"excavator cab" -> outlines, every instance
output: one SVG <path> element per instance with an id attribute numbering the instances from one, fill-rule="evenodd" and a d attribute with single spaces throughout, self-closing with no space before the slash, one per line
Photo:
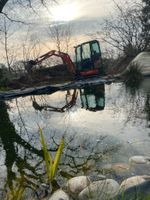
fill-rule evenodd
<path id="1" fill-rule="evenodd" d="M 79 45 L 75 47 L 76 63 L 76 74 L 77 76 L 81 76 L 86 77 L 84 76 L 99 75 L 104 75 L 104 71 L 102 63 L 101 52 L 100 48 L 99 43 L 97 40 L 93 40 L 91 41 L 90 41 L 80 44 Z"/>

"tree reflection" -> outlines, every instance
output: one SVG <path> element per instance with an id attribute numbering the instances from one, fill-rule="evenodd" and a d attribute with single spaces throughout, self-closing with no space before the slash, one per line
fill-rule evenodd
<path id="1" fill-rule="evenodd" d="M 7 172 L 7 181 L 5 187 L 9 186 L 8 187 L 12 190 L 13 190 L 13 181 L 16 181 L 18 176 L 27 183 L 31 183 L 29 184 L 31 188 L 36 186 L 35 182 L 33 180 L 40 180 L 42 175 L 37 173 L 37 168 L 39 167 L 40 161 L 35 165 L 30 164 L 28 161 L 28 157 L 30 154 L 34 154 L 39 157 L 43 160 L 43 155 L 42 151 L 37 149 L 32 146 L 26 141 L 23 139 L 17 134 L 13 124 L 10 120 L 7 111 L 7 106 L 5 102 L 4 101 L 0 101 L 0 137 L 5 153 L 5 164 Z M 19 148 L 23 147 L 25 151 L 23 157 L 23 155 L 19 155 Z M 15 164 L 18 170 L 18 171 L 14 170 L 14 166 Z M 32 174 L 32 181 L 31 178 L 31 173 Z"/>
<path id="2" fill-rule="evenodd" d="M 144 110 L 147 116 L 147 120 L 149 123 L 149 125 L 148 125 L 150 129 L 150 94 L 147 94 L 146 97 L 145 106 Z"/>
<path id="3" fill-rule="evenodd" d="M 146 87 L 141 85 L 141 87 L 139 88 L 126 88 L 126 90 L 124 98 L 126 102 L 125 109 L 127 115 L 127 119 L 126 122 L 132 121 L 133 122 L 137 123 L 137 119 L 141 119 L 141 123 L 142 122 L 144 118 L 145 119 L 147 123 L 148 127 L 150 124 L 150 94 L 148 90 L 149 88 L 147 84 Z M 124 105 L 123 106 L 124 108 Z"/>

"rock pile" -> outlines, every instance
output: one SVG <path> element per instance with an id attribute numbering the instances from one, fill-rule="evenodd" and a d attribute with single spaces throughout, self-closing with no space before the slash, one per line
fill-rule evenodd
<path id="1" fill-rule="evenodd" d="M 72 178 L 66 183 L 66 186 L 64 191 L 61 189 L 55 191 L 49 199 L 50 200 L 89 200 L 87 199 L 94 200 L 111 200 L 117 198 L 118 200 L 122 200 L 122 195 L 124 200 L 126 200 L 130 198 L 130 196 L 134 198 L 131 199 L 137 199 L 138 196 L 143 195 L 147 197 L 148 195 L 150 198 L 150 176 L 148 175 L 137 175 L 139 176 L 134 175 L 134 176 L 128 178 L 122 181 L 121 185 L 116 181 L 112 179 L 107 179 L 106 176 L 104 181 L 104 176 L 102 179 L 95 181 L 90 180 L 90 177 L 86 176 L 80 176 Z M 134 156 L 130 158 L 129 157 L 129 162 L 130 166 L 132 166 L 138 164 L 142 165 L 149 164 L 150 160 L 150 158 L 149 157 L 141 156 Z M 137 195 L 137 191 L 138 189 L 138 193 Z"/>

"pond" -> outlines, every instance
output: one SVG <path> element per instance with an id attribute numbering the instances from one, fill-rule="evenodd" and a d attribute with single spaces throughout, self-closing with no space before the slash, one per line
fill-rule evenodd
<path id="1" fill-rule="evenodd" d="M 47 147 L 52 154 L 54 156 L 63 135 L 65 140 L 65 145 L 55 180 L 54 189 L 61 187 L 69 178 L 80 175 L 88 175 L 95 180 L 101 175 L 114 179 L 120 182 L 125 178 L 135 175 L 145 174 L 150 175 L 150 165 L 147 166 L 128 169 L 129 159 L 131 156 L 138 155 L 150 156 L 150 79 L 146 78 L 139 89 L 135 90 L 127 88 L 121 83 L 115 83 L 108 85 L 100 85 L 65 91 L 59 91 L 49 95 L 23 97 L 4 102 L 0 101 L 0 116 L 1 118 L 0 125 L 0 196 L 4 198 L 6 191 L 16 186 L 16 182 L 23 178 L 29 188 L 37 188 L 41 183 L 45 182 L 46 177 L 45 170 L 45 165 L 42 152 L 39 131 L 39 127 L 42 128 Z"/>

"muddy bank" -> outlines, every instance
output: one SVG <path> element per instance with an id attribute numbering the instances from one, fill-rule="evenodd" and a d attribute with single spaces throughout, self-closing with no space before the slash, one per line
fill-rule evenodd
<path id="1" fill-rule="evenodd" d="M 64 65 L 58 65 L 56 66 L 47 68 L 33 69 L 33 71 L 29 74 L 25 74 L 16 79 L 10 80 L 12 81 L 7 81 L 7 83 L 5 85 L 6 88 L 8 88 L 8 90 L 15 89 L 22 89 L 26 88 L 35 87 L 46 85 L 50 85 L 59 84 L 71 81 L 74 79 L 73 75 L 71 74 L 67 71 L 67 67 Z"/>

